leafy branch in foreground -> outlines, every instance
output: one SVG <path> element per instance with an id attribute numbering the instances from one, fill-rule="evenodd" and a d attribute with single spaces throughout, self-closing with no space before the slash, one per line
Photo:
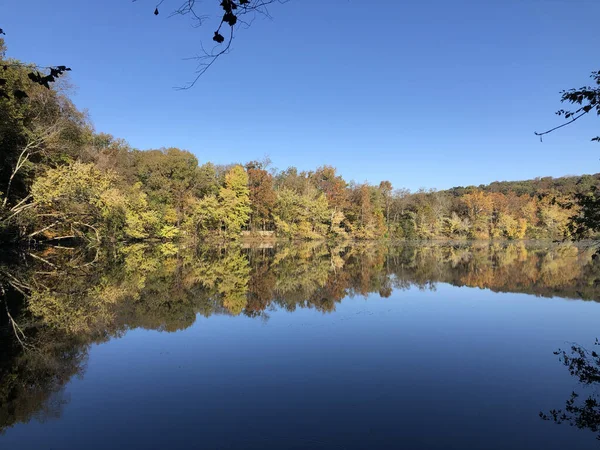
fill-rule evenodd
<path id="1" fill-rule="evenodd" d="M 234 36 L 234 30 L 241 25 L 249 27 L 257 14 L 270 18 L 268 6 L 274 3 L 284 3 L 288 0 L 218 0 L 218 6 L 222 14 L 211 40 L 217 44 L 209 51 L 201 44 L 202 54 L 189 59 L 198 61 L 195 78 L 180 89 L 188 89 L 194 86 L 199 79 L 216 61 L 219 57 L 229 52 Z M 170 13 L 169 17 L 180 15 L 192 17 L 194 27 L 201 27 L 210 16 L 202 14 L 198 11 L 198 5 L 196 0 L 185 0 L 182 4 Z M 166 0 L 160 0 L 155 7 L 153 14 L 159 15 L 159 9 Z"/>
<path id="2" fill-rule="evenodd" d="M 66 72 L 72 69 L 62 65 L 58 66 L 47 66 L 47 67 L 27 65 L 28 64 L 18 63 L 12 63 L 1 66 L 2 71 L 5 72 L 11 67 L 22 67 L 32 70 L 28 74 L 28 78 L 34 83 L 50 89 L 50 83 L 53 83 Z M 0 75 L 0 96 L 10 100 L 10 94 L 5 88 L 8 80 Z M 13 89 L 12 94 L 15 98 L 19 100 L 30 97 L 25 91 L 18 89 Z"/>
<path id="3" fill-rule="evenodd" d="M 593 71 L 590 77 L 594 80 L 596 86 L 585 86 L 578 89 L 572 89 L 561 92 L 561 102 L 567 102 L 572 104 L 581 106 L 575 110 L 566 110 L 562 109 L 556 112 L 557 115 L 571 120 L 561 125 L 555 127 L 543 132 L 534 132 L 542 140 L 543 136 L 563 127 L 569 125 L 590 112 L 595 110 L 597 115 L 600 115 L 600 71 Z M 600 141 L 600 136 L 592 138 L 592 141 Z"/>
<path id="4" fill-rule="evenodd" d="M 30 97 L 23 89 L 7 89 L 8 80 L 7 75 L 9 70 L 15 68 L 25 68 L 31 70 L 27 75 L 30 81 L 34 83 L 50 89 L 50 84 L 55 82 L 61 76 L 72 69 L 64 65 L 52 66 L 40 66 L 27 64 L 17 61 L 4 62 L 0 67 L 0 98 L 11 99 L 11 93 L 13 97 L 19 100 Z M 3 59 L 5 51 L 4 41 L 0 38 L 0 59 Z M 5 35 L 4 30 L 0 28 L 0 35 Z"/>

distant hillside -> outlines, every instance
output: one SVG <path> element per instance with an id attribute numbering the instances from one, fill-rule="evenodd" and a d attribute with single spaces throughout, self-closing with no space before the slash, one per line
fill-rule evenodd
<path id="1" fill-rule="evenodd" d="M 543 193 L 554 192 L 569 196 L 577 193 L 586 192 L 600 183 L 600 172 L 592 175 L 571 176 L 557 177 L 538 177 L 532 180 L 512 181 L 496 181 L 486 185 L 460 187 L 454 187 L 446 191 L 455 196 L 461 196 L 475 188 L 486 192 L 507 194 L 513 192 L 518 195 L 526 194 L 531 196 Z"/>

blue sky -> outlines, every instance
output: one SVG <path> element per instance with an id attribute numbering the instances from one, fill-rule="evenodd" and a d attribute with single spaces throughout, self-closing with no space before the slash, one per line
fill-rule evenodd
<path id="1" fill-rule="evenodd" d="M 311 169 L 324 164 L 333 164 L 346 179 L 376 183 L 387 178 L 396 187 L 437 188 L 548 176 L 600 172 L 600 145 L 589 140 L 598 133 L 599 118 L 590 117 L 546 137 L 542 144 L 532 133 L 563 123 L 553 112 L 560 108 L 559 90 L 588 84 L 590 71 L 597 70 L 597 18 L 600 13 L 600 2 L 592 0 L 405 0 L 293 0 L 270 8 L 272 19 L 257 18 L 249 29 L 238 31 L 233 51 L 218 62 L 190 91 L 174 90 L 194 77 L 195 63 L 184 59 L 199 53 L 200 42 L 210 42 L 213 26 L 193 29 L 188 18 L 166 16 L 182 0 L 165 0 L 157 17 L 152 14 L 156 0 L 53 1 L 33 0 L 3 0 L 0 28 L 5 29 L 9 56 L 46 65 L 61 64 L 72 66 L 71 80 L 77 88 L 73 98 L 79 107 L 88 110 L 96 129 L 125 139 L 138 148 L 180 147 L 192 151 L 201 162 L 230 163 L 270 157 L 277 168 Z M 217 0 L 204 0 L 199 6 L 214 17 L 218 14 Z"/>

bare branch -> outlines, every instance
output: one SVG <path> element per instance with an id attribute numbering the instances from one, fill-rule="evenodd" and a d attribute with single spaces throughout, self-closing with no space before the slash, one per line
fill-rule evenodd
<path id="1" fill-rule="evenodd" d="M 203 54 L 194 58 L 187 59 L 194 59 L 199 61 L 196 72 L 196 76 L 193 80 L 182 87 L 175 88 L 181 90 L 189 89 L 194 86 L 201 76 L 223 55 L 229 52 L 233 39 L 235 28 L 241 25 L 247 28 L 252 24 L 256 15 L 259 14 L 270 19 L 271 17 L 268 6 L 275 3 L 286 4 L 288 0 L 218 0 L 219 9 L 224 13 L 220 20 L 212 38 L 219 45 L 211 51 L 206 51 L 201 44 Z M 199 2 L 195 0 L 185 0 L 168 15 L 168 17 L 179 16 L 190 16 L 193 21 L 193 27 L 201 27 L 210 16 L 201 14 L 197 11 Z M 221 29 L 225 26 L 230 26 L 230 31 L 228 39 L 225 39 L 221 33 Z M 167 0 L 160 0 L 156 5 L 155 13 L 158 13 L 158 6 L 160 6 Z M 242 19 L 249 14 L 253 17 L 247 21 Z M 138 0 L 131 0 L 135 2 Z M 220 49 L 216 50 L 218 46 Z"/>
<path id="2" fill-rule="evenodd" d="M 27 209 L 35 207 L 38 203 L 29 203 L 17 208 L 15 208 L 11 209 L 11 213 L 8 217 L 1 219 L 0 218 L 0 222 L 8 223 L 11 219 L 15 217 L 22 212 Z"/>
<path id="3" fill-rule="evenodd" d="M 28 195 L 21 200 L 21 201 L 11 208 L 11 211 L 13 211 L 17 209 L 24 203 L 32 197 L 32 194 L 28 194 Z"/>
<path id="4" fill-rule="evenodd" d="M 43 258 L 32 253 L 28 252 L 28 255 L 35 259 L 36 259 L 54 268 L 58 267 L 54 264 Z"/>
<path id="5" fill-rule="evenodd" d="M 33 238 L 32 237 L 42 233 L 54 227 L 60 223 L 57 221 L 39 230 L 29 234 L 27 237 L 29 238 Z"/>
<path id="6" fill-rule="evenodd" d="M 87 227 L 91 229 L 95 232 L 96 237 L 96 241 L 99 242 L 101 241 L 100 234 L 97 228 L 92 225 L 77 221 L 72 223 L 75 225 L 81 225 Z"/>
<path id="7" fill-rule="evenodd" d="M 590 111 L 585 111 L 580 114 L 576 116 L 568 122 L 548 130 L 540 133 L 536 132 L 534 132 L 535 135 L 540 137 L 540 141 L 542 141 L 543 136 L 563 127 L 569 125 L 589 112 Z"/>
<path id="8" fill-rule="evenodd" d="M 20 293 L 27 298 L 27 294 L 24 292 L 29 290 L 30 292 L 31 288 L 20 281 L 8 272 L 7 272 L 3 270 L 2 273 L 9 279 L 8 283 Z"/>
<path id="9" fill-rule="evenodd" d="M 584 86 L 578 89 L 573 89 L 562 91 L 560 101 L 582 106 L 574 111 L 570 111 L 562 109 L 555 113 L 559 116 L 564 116 L 565 120 L 571 118 L 568 122 L 541 133 L 535 132 L 535 135 L 540 136 L 540 141 L 542 141 L 542 136 L 571 124 L 583 116 L 591 111 L 596 111 L 597 115 L 600 115 L 600 86 L 600 71 L 593 71 L 590 76 L 595 82 L 596 87 L 588 86 Z M 594 137 L 591 141 L 600 141 L 600 137 Z"/>
<path id="10" fill-rule="evenodd" d="M 195 78 L 185 86 L 176 88 L 178 90 L 186 90 L 192 88 L 197 82 L 200 78 L 217 60 L 221 56 L 229 52 L 233 38 L 234 29 L 231 26 L 230 35 L 226 47 L 220 51 L 216 53 L 209 53 L 205 51 L 205 55 L 194 58 L 192 58 L 201 61 L 198 65 Z"/>

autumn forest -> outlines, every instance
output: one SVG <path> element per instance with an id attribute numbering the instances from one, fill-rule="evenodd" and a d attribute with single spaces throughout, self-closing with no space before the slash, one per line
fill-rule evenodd
<path id="1" fill-rule="evenodd" d="M 4 44 L 0 42 L 0 55 L 4 64 L 4 94 L 0 100 L 0 145 L 5 156 L 0 164 L 0 231 L 4 241 L 56 241 L 74 239 L 95 243 L 153 239 L 230 240 L 243 236 L 257 239 L 274 238 L 307 240 L 318 239 L 564 239 L 574 230 L 571 218 L 577 217 L 579 208 L 575 197 L 588 195 L 600 179 L 600 174 L 554 179 L 550 177 L 520 182 L 497 182 L 483 186 L 458 187 L 448 190 L 420 190 L 412 193 L 384 181 L 374 184 L 344 180 L 333 166 L 322 166 L 310 171 L 300 171 L 293 167 L 283 170 L 272 169 L 268 159 L 224 165 L 201 162 L 189 151 L 175 148 L 139 150 L 108 134 L 96 132 L 86 114 L 75 107 L 69 96 L 69 85 L 62 79 L 47 88 L 32 80 L 29 68 L 17 61 L 4 59 Z M 27 94 L 9 95 L 5 92 Z"/>

